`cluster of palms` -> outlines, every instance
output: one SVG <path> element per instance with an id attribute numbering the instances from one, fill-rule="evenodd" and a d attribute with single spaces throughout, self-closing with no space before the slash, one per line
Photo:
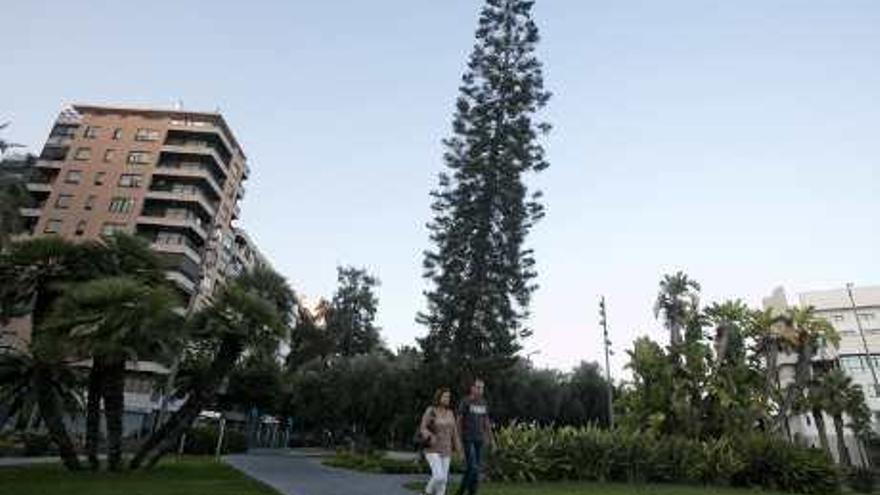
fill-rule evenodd
<path id="1" fill-rule="evenodd" d="M 831 453 L 823 415 L 833 418 L 839 461 L 848 466 L 852 461 L 844 442 L 846 419 L 858 440 L 866 440 L 871 433 L 870 416 L 862 391 L 840 368 L 836 361 L 813 359 L 823 350 L 837 345 L 839 338 L 830 323 L 817 316 L 813 308 L 790 308 L 780 313 L 770 309 L 755 311 L 739 300 L 713 304 L 705 308 L 700 307 L 700 284 L 680 272 L 662 279 L 655 309 L 669 333 L 669 345 L 665 348 L 646 338 L 637 340 L 630 354 L 630 368 L 633 372 L 633 384 L 625 392 L 620 402 L 628 426 L 639 429 L 652 428 L 664 433 L 683 434 L 695 438 L 712 438 L 742 435 L 759 429 L 794 441 L 789 420 L 794 415 L 809 413 L 814 417 L 822 448 Z M 794 367 L 793 377 L 784 380 L 779 376 L 783 359 Z"/>
<path id="2" fill-rule="evenodd" d="M 3 324 L 14 318 L 29 318 L 33 332 L 26 349 L 14 345 L 0 353 L 0 400 L 7 410 L 4 421 L 14 416 L 29 415 L 41 419 L 68 469 L 80 469 L 82 465 L 64 418 L 80 413 L 85 402 L 86 432 L 85 450 L 91 467 L 97 470 L 102 406 L 106 425 L 107 463 L 110 470 L 122 469 L 122 427 L 126 366 L 145 360 L 168 364 L 182 360 L 201 364 L 174 392 L 185 400 L 180 408 L 155 429 L 130 461 L 131 469 L 153 466 L 216 398 L 218 389 L 243 355 L 253 346 L 282 337 L 289 325 L 296 300 L 283 277 L 266 268 L 257 268 L 227 283 L 206 306 L 195 311 L 184 311 L 184 300 L 165 278 L 163 262 L 141 238 L 118 235 L 97 241 L 73 243 L 57 238 L 40 238 L 13 243 L 0 253 L 0 316 Z"/>

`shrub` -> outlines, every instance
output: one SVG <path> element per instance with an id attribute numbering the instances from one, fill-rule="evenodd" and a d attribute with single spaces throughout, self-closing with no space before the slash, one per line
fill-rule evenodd
<path id="1" fill-rule="evenodd" d="M 215 452 L 219 433 L 216 428 L 204 427 L 197 427 L 187 431 L 184 447 L 184 453 L 194 455 L 213 455 Z M 221 454 L 240 453 L 247 451 L 247 439 L 245 435 L 239 432 L 227 429 L 224 433 L 224 439 Z"/>
<path id="2" fill-rule="evenodd" d="M 848 475 L 848 484 L 853 491 L 860 493 L 874 493 L 874 489 L 877 483 L 878 473 L 869 468 L 860 467 L 852 469 Z"/>
<path id="3" fill-rule="evenodd" d="M 354 452 L 347 450 L 338 450 L 334 457 L 325 460 L 323 464 L 333 467 L 363 472 L 393 474 L 417 474 L 425 472 L 427 468 L 421 460 L 410 461 L 390 459 L 375 453 L 368 453 L 366 454 Z"/>
<path id="4" fill-rule="evenodd" d="M 497 431 L 498 451 L 488 459 L 489 478 L 499 481 L 526 482 L 568 480 L 726 484 L 761 487 L 799 493 L 820 494 L 837 493 L 839 485 L 838 471 L 822 451 L 798 447 L 788 443 L 762 437 L 740 439 L 724 438 L 703 441 L 645 433 L 601 429 L 594 427 L 539 427 L 532 425 L 515 424 Z"/>
<path id="5" fill-rule="evenodd" d="M 334 456 L 322 462 L 327 466 L 364 472 L 390 474 L 421 474 L 429 472 L 429 468 L 421 457 L 412 461 L 393 459 L 386 457 L 380 453 L 363 454 L 346 450 L 338 450 Z M 461 461 L 453 460 L 450 467 L 450 472 L 459 473 L 463 472 L 463 465 Z"/>
<path id="6" fill-rule="evenodd" d="M 52 442 L 49 436 L 44 434 L 30 433 L 24 433 L 22 437 L 24 448 L 23 454 L 28 457 L 46 456 L 52 454 Z"/>

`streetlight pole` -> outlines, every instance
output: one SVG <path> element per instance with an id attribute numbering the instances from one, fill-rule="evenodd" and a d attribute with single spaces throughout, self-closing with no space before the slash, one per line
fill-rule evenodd
<path id="1" fill-rule="evenodd" d="M 614 428 L 613 401 L 613 388 L 610 373 L 610 347 L 611 343 L 609 339 L 608 334 L 605 299 L 602 295 L 600 302 L 600 321 L 603 331 L 603 339 L 605 355 L 605 363 L 606 379 L 608 403 L 608 409 L 609 427 Z"/>
<path id="2" fill-rule="evenodd" d="M 875 396 L 880 396 L 880 384 L 871 353 L 870 353 L 862 325 L 858 315 L 857 308 L 852 291 L 853 287 L 853 283 L 848 283 L 846 286 L 847 292 L 860 337 L 863 345 L 864 354 L 873 379 L 875 391 Z"/>

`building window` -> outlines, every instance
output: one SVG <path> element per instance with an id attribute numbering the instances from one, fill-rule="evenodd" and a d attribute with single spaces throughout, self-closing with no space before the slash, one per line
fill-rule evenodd
<path id="1" fill-rule="evenodd" d="M 67 209 L 69 208 L 73 198 L 73 194 L 61 194 L 56 198 L 55 209 Z"/>
<path id="2" fill-rule="evenodd" d="M 106 174 L 106 172 L 96 172 L 94 178 L 94 184 L 97 185 L 103 185 Z"/>
<path id="3" fill-rule="evenodd" d="M 137 141 L 159 141 L 159 131 L 154 129 L 144 128 L 140 128 L 136 130 L 135 139 Z"/>
<path id="4" fill-rule="evenodd" d="M 101 234 L 104 236 L 111 236 L 118 232 L 125 231 L 126 225 L 122 223 L 107 222 L 102 225 Z"/>
<path id="5" fill-rule="evenodd" d="M 65 183 L 76 184 L 80 184 L 82 177 L 82 172 L 79 170 L 71 170 L 67 172 L 65 179 Z"/>
<path id="6" fill-rule="evenodd" d="M 871 313 L 858 313 L 858 318 L 863 321 L 873 321 L 875 318 L 875 314 Z"/>
<path id="7" fill-rule="evenodd" d="M 59 232 L 62 224 L 62 220 L 58 219 L 50 219 L 46 224 L 44 231 L 44 233 L 54 234 Z"/>
<path id="8" fill-rule="evenodd" d="M 77 149 L 74 155 L 75 160 L 83 161 L 91 159 L 91 148 L 86 147 L 82 147 Z"/>
<path id="9" fill-rule="evenodd" d="M 841 314 L 834 314 L 832 317 L 834 322 L 843 322 L 844 320 L 844 316 Z"/>
<path id="10" fill-rule="evenodd" d="M 118 140 L 122 138 L 122 134 L 123 132 L 122 128 L 115 128 L 112 135 L 112 139 L 114 140 Z"/>
<path id="11" fill-rule="evenodd" d="M 114 158 L 116 150 L 114 149 L 106 149 L 104 155 L 103 160 L 106 164 L 107 163 L 111 162 Z"/>
<path id="12" fill-rule="evenodd" d="M 133 188 L 137 188 L 141 187 L 142 183 L 142 174 L 121 174 L 118 184 L 121 187 Z"/>
<path id="13" fill-rule="evenodd" d="M 136 165 L 147 164 L 150 162 L 150 153 L 145 151 L 131 151 L 128 155 L 127 163 Z"/>
<path id="14" fill-rule="evenodd" d="M 96 199 L 96 195 L 89 195 L 85 203 L 84 208 L 86 210 L 91 210 L 94 208 L 94 204 Z"/>
<path id="15" fill-rule="evenodd" d="M 108 210 L 113 213 L 129 213 L 133 209 L 134 203 L 134 199 L 127 197 L 113 197 L 110 202 Z"/>
<path id="16" fill-rule="evenodd" d="M 85 220 L 80 220 L 77 224 L 75 232 L 76 237 L 77 236 L 81 236 L 83 235 L 85 231 L 86 225 L 87 224 Z"/>
<path id="17" fill-rule="evenodd" d="M 84 134 L 84 138 L 89 139 L 96 139 L 100 128 L 99 126 L 87 126 L 85 129 Z"/>

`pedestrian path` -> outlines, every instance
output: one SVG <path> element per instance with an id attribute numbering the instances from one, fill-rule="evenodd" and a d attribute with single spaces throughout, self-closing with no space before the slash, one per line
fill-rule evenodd
<path id="1" fill-rule="evenodd" d="M 321 458 L 314 455 L 304 455 L 303 451 L 258 451 L 241 455 L 231 455 L 224 458 L 227 463 L 251 477 L 269 485 L 285 495 L 415 495 L 403 487 L 406 482 L 425 478 L 425 476 L 391 475 L 362 473 L 328 467 L 321 464 Z"/>

